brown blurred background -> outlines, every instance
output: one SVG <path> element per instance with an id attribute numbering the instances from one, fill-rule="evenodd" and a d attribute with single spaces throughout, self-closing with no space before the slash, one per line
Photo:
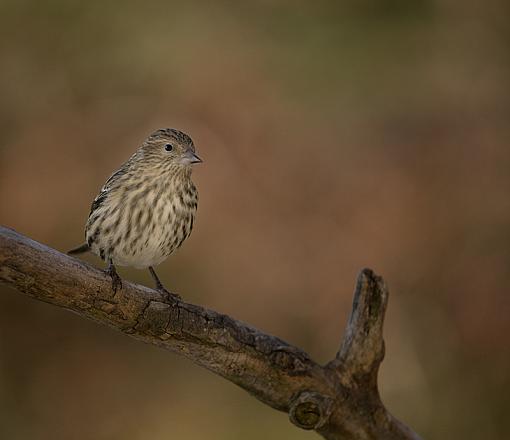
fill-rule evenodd
<path id="1" fill-rule="evenodd" d="M 507 0 L 381 1 L 161 1 L 0 0 L 0 171 L 1 223 L 62 251 L 81 243 L 91 201 L 104 181 L 135 149 L 148 132 L 161 127 L 177 127 L 191 134 L 205 164 L 195 167 L 194 178 L 201 194 L 197 221 L 190 241 L 158 269 L 163 281 L 187 300 L 217 309 L 300 346 L 322 363 L 331 359 L 337 349 L 350 308 L 355 276 L 366 265 L 384 276 L 392 291 L 385 329 L 387 353 L 380 375 L 381 394 L 389 409 L 427 439 L 509 439 L 510 381 L 510 8 Z M 284 415 L 267 408 L 231 384 L 174 355 L 140 343 L 74 315 L 3 288 L 0 297 L 0 439 L 124 439 L 313 439 L 315 434 L 297 430 Z M 120 274 L 139 283 L 152 283 L 147 272 L 125 269 Z M 98 258 L 86 257 L 93 265 L 102 266 Z"/>

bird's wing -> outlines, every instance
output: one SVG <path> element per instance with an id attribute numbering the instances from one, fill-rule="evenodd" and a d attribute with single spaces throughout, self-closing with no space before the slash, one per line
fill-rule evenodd
<path id="1" fill-rule="evenodd" d="M 93 212 L 101 206 L 106 199 L 109 193 L 122 176 L 126 174 L 126 167 L 122 167 L 115 172 L 109 177 L 92 203 L 90 212 L 89 217 L 91 216 Z"/>

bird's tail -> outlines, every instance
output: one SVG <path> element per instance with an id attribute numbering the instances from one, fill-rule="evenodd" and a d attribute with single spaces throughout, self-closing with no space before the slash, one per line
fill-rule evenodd
<path id="1" fill-rule="evenodd" d="M 73 255 L 80 254 L 91 250 L 88 244 L 86 242 L 78 247 L 71 250 L 66 253 L 69 255 Z"/>

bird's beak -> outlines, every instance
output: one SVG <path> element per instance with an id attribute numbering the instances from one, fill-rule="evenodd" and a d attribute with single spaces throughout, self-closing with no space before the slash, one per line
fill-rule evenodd
<path id="1" fill-rule="evenodd" d="M 193 151 L 189 150 L 185 153 L 185 154 L 183 158 L 183 163 L 188 164 L 201 163 L 202 161 Z"/>

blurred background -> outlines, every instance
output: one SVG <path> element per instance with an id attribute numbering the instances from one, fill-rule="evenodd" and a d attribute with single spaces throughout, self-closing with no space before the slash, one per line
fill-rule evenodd
<path id="1" fill-rule="evenodd" d="M 188 300 L 231 315 L 303 348 L 322 364 L 331 359 L 338 348 L 350 309 L 356 274 L 366 265 L 385 277 L 391 293 L 385 328 L 387 352 L 380 374 L 381 396 L 390 410 L 427 439 L 509 439 L 510 381 L 510 31 L 510 5 L 506 0 L 330 1 L 161 1 L 0 0 L 0 223 L 64 252 L 81 243 L 90 204 L 102 184 L 150 132 L 159 127 L 177 127 L 191 134 L 204 163 L 194 169 L 194 178 L 201 195 L 193 236 L 158 269 L 163 282 Z M 311 439 L 319 437 L 291 426 L 285 414 L 273 411 L 233 385 L 183 359 L 2 287 L 0 298 L 0 439 L 59 439 Z M 122 277 L 152 286 L 148 272 L 121 268 Z M 98 267 L 99 258 L 84 257 Z"/>

